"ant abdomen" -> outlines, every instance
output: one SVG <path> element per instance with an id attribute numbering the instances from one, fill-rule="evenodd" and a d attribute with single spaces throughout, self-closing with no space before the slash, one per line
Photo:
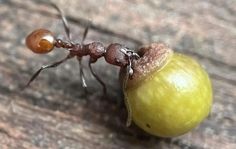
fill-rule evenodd
<path id="1" fill-rule="evenodd" d="M 48 30 L 44 29 L 37 29 L 27 36 L 26 40 L 26 44 L 29 49 L 35 53 L 42 54 L 48 53 L 53 50 L 54 46 L 54 44 L 55 40 L 52 32 Z"/>
<path id="2" fill-rule="evenodd" d="M 107 47 L 105 55 L 104 55 L 106 62 L 110 63 L 110 64 L 122 67 L 126 66 L 128 63 L 127 59 L 127 55 L 123 52 L 126 48 L 122 45 L 117 43 L 112 43 L 114 44 L 111 44 Z"/>

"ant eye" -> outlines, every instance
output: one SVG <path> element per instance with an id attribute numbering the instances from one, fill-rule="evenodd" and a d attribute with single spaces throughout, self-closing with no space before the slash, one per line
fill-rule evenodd
<path id="1" fill-rule="evenodd" d="M 48 53 L 53 50 L 54 46 L 55 40 L 53 36 L 52 32 L 49 31 L 45 29 L 39 29 L 32 32 L 32 33 L 27 36 L 26 40 L 26 44 L 29 49 L 36 53 L 43 54 Z"/>

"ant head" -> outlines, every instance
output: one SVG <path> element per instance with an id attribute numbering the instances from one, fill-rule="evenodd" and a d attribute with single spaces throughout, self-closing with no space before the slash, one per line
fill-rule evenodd
<path id="1" fill-rule="evenodd" d="M 139 55 L 133 51 L 120 44 L 116 43 L 112 43 L 114 44 L 110 44 L 107 48 L 106 50 L 105 57 L 104 55 L 106 61 L 111 64 L 114 65 L 122 67 L 126 67 L 128 65 L 130 66 L 133 60 L 140 58 L 139 57 Z"/>
<path id="2" fill-rule="evenodd" d="M 45 54 L 48 53 L 54 49 L 55 38 L 54 38 L 53 34 L 49 30 L 43 29 L 38 29 L 30 33 L 26 38 L 26 44 L 29 49 L 35 53 L 41 54 Z"/>

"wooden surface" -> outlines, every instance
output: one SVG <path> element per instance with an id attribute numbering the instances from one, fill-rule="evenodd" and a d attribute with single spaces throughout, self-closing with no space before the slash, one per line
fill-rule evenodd
<path id="1" fill-rule="evenodd" d="M 22 91 L 21 88 L 41 65 L 50 63 L 65 57 L 66 50 L 59 49 L 47 55 L 35 55 L 24 46 L 24 38 L 28 33 L 37 28 L 46 28 L 54 31 L 56 35 L 65 35 L 61 22 L 55 17 L 56 11 L 42 1 L 34 1 L 0 0 L 0 105 L 0 148 L 19 149 L 23 148 L 32 149 L 46 148 L 59 149 L 67 149 L 71 148 L 78 149 L 139 149 L 143 148 L 164 149 L 170 148 L 175 149 L 185 148 L 198 149 L 202 148 L 211 149 L 236 149 L 236 143 L 236 40 L 236 0 L 193 0 L 185 1 L 177 0 L 173 1 L 161 0 L 139 0 L 121 1 L 103 0 L 99 1 L 91 0 L 85 1 L 79 0 L 67 2 L 63 0 L 57 1 L 60 8 L 67 14 L 75 41 L 80 41 L 84 27 L 88 19 L 92 20 L 92 26 L 85 42 L 100 41 L 107 45 L 112 42 L 118 42 L 124 44 L 133 49 L 143 44 L 147 44 L 156 41 L 164 42 L 177 51 L 192 56 L 200 62 L 210 74 L 214 89 L 214 102 L 210 116 L 197 128 L 183 136 L 170 139 L 164 139 L 151 136 L 145 133 L 133 124 L 130 128 L 125 128 L 126 111 L 122 102 L 123 98 L 118 81 L 118 68 L 106 64 L 103 59 L 94 65 L 95 70 L 107 84 L 109 96 L 101 97 L 102 89 L 86 68 L 86 77 L 89 88 L 89 94 L 85 95 L 79 80 L 79 68 L 76 60 L 72 60 L 55 69 L 44 71 L 28 89 Z M 87 66 L 87 61 L 85 57 L 83 65 Z"/>

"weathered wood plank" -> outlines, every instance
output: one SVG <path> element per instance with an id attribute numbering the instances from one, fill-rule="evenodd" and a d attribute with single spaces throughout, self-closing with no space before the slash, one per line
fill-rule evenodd
<path id="1" fill-rule="evenodd" d="M 145 133 L 134 125 L 129 128 L 125 127 L 126 112 L 122 100 L 122 93 L 119 87 L 118 78 L 118 70 L 101 60 L 95 64 L 94 68 L 107 84 L 109 91 L 108 98 L 101 97 L 101 89 L 99 85 L 86 69 L 86 76 L 91 94 L 85 95 L 80 84 L 78 66 L 76 61 L 70 61 L 57 69 L 46 71 L 26 90 L 22 91 L 21 88 L 26 82 L 35 70 L 43 64 L 47 64 L 63 57 L 65 52 L 58 50 L 46 56 L 35 55 L 26 49 L 23 41 L 25 36 L 35 28 L 48 28 L 59 34 L 64 32 L 60 21 L 54 19 L 56 12 L 41 1 L 31 1 L 1 0 L 0 5 L 0 83 L 0 148 L 118 148 L 228 148 L 236 148 L 236 70 L 235 56 L 236 38 L 236 5 L 235 1 L 214 0 L 200 1 L 195 0 L 184 2 L 178 0 L 174 1 L 144 1 L 140 0 L 124 1 L 96 1 L 92 0 L 84 2 L 79 0 L 67 2 L 63 0 L 56 2 L 68 15 L 75 39 L 80 40 L 86 20 L 91 17 L 93 23 L 86 42 L 96 40 L 107 44 L 111 42 L 121 42 L 132 48 L 136 48 L 142 44 L 157 41 L 163 41 L 178 51 L 193 56 L 207 69 L 212 79 L 214 90 L 214 103 L 211 115 L 198 128 L 183 136 L 171 139 L 164 139 L 151 136 Z"/>

